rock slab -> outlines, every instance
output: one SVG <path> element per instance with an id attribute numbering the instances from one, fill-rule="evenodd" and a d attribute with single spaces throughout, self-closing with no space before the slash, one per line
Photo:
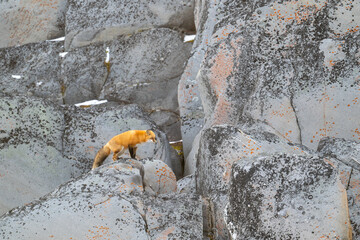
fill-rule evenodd
<path id="1" fill-rule="evenodd" d="M 113 40 L 118 36 L 132 34 L 142 30 L 165 27 L 165 28 L 180 29 L 184 31 L 195 31 L 193 13 L 194 5 L 194 1 L 190 0 L 183 0 L 179 1 L 173 0 L 152 0 L 148 1 L 130 0 L 119 1 L 113 0 L 102 2 L 94 0 L 87 1 L 83 0 L 79 1 L 71 0 L 68 3 L 68 9 L 66 15 L 66 49 L 69 49 L 88 45 L 92 43 Z"/>
<path id="2" fill-rule="evenodd" d="M 123 163 L 115 163 L 102 166 L 93 171 L 63 185 L 51 193 L 36 201 L 26 206 L 14 209 L 0 218 L 0 236 L 4 239 L 46 239 L 50 238 L 85 239 L 165 239 L 201 239 L 202 231 L 202 213 L 201 202 L 198 196 L 182 194 L 178 195 L 163 195 L 156 198 L 144 194 L 139 170 Z"/>
<path id="3" fill-rule="evenodd" d="M 250 162 L 238 162 L 232 168 L 229 198 L 226 215 L 226 221 L 233 239 L 319 239 L 323 238 L 336 239 L 351 239 L 352 233 L 348 212 L 346 189 L 342 184 L 335 168 L 321 158 L 282 154 L 270 156 L 259 157 Z"/>
<path id="4" fill-rule="evenodd" d="M 67 0 L 58 0 L 28 1 L 7 0 L 7 1 L 0 1 L 0 36 L 2 36 L 0 40 L 0 48 L 22 45 L 28 43 L 40 42 L 46 40 L 64 36 L 65 34 L 65 16 Z"/>

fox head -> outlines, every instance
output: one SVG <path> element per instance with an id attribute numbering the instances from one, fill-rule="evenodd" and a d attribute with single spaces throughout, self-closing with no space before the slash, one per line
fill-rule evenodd
<path id="1" fill-rule="evenodd" d="M 153 131 L 151 130 L 146 130 L 147 138 L 149 140 L 153 140 L 151 141 L 156 142 L 156 137 Z"/>

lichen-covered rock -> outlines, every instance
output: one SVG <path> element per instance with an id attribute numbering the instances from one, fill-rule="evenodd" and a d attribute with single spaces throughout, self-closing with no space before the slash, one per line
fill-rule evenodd
<path id="1" fill-rule="evenodd" d="M 244 133 L 239 129 L 235 127 L 226 125 L 209 128 L 203 131 L 201 136 L 197 162 L 196 163 L 196 189 L 198 194 L 207 199 L 208 203 L 211 207 L 207 214 L 211 215 L 210 219 L 211 223 L 207 224 L 213 229 L 207 229 L 210 235 L 218 236 L 221 239 L 229 239 L 229 237 L 224 219 L 224 209 L 228 201 L 228 191 L 230 179 L 231 168 L 234 163 L 238 161 L 243 161 L 247 162 L 249 158 L 265 153 L 269 154 L 274 153 L 290 153 L 302 155 L 308 154 L 307 152 L 296 146 L 289 145 L 274 134 L 268 132 L 262 131 Z"/>
<path id="2" fill-rule="evenodd" d="M 157 143 L 148 142 L 139 145 L 136 153 L 138 158 L 154 157 L 163 161 L 173 170 L 178 179 L 182 177 L 183 169 L 181 160 L 177 155 L 174 149 L 172 149 L 165 134 L 150 120 L 148 115 L 142 111 L 143 110 L 134 104 L 121 107 L 94 107 L 82 109 L 75 107 L 69 107 L 66 113 L 66 118 L 67 124 L 64 135 L 64 155 L 70 158 L 75 158 L 78 165 L 85 166 L 90 170 L 97 151 L 101 149 L 112 137 L 126 131 L 135 129 L 142 130 L 152 129 L 157 137 Z M 104 163 L 112 162 L 110 155 Z M 125 151 L 124 156 L 128 156 L 128 151 Z"/>
<path id="3" fill-rule="evenodd" d="M 58 0 L 54 1 L 50 0 L 34 1 L 26 1 L 9 0 L 0 2 L 0 48 L 20 45 L 28 43 L 39 42 L 45 40 L 64 36 L 65 32 L 65 14 L 67 1 L 63 0 Z"/>
<path id="4" fill-rule="evenodd" d="M 256 158 L 251 161 L 240 161 L 233 165 L 231 176 L 229 196 L 229 203 L 226 209 L 226 222 L 233 239 L 319 239 L 323 238 L 334 239 L 352 239 L 351 227 L 349 219 L 346 192 L 345 188 L 342 184 L 335 168 L 321 158 L 282 154 L 283 155 L 264 156 Z"/>
<path id="5" fill-rule="evenodd" d="M 158 160 L 154 160 L 152 161 L 145 161 L 144 166 L 144 178 L 143 176 L 144 189 L 145 191 L 149 190 L 156 195 L 161 194 L 172 193 L 176 192 L 177 188 L 176 177 L 174 173 L 168 165 L 162 161 Z"/>
<path id="6" fill-rule="evenodd" d="M 193 11 L 194 5 L 193 0 L 184 0 L 180 1 L 174 0 L 161 0 L 139 1 L 128 0 L 120 1 L 111 0 L 102 2 L 93 0 L 87 1 L 70 0 L 66 16 L 66 43 L 67 49 L 77 47 L 88 45 L 96 42 L 112 40 L 121 35 L 128 35 L 140 31 L 155 28 L 163 27 L 175 29 L 180 29 L 184 31 L 194 31 L 194 16 Z"/>
<path id="7" fill-rule="evenodd" d="M 50 238 L 83 239 L 90 238 L 113 239 L 121 238 L 134 239 L 148 239 L 144 220 L 138 209 L 136 202 L 133 195 L 140 194 L 142 190 L 141 178 L 138 174 L 138 170 L 129 168 L 122 163 L 118 164 L 105 166 L 66 184 L 41 199 L 21 208 L 14 209 L 2 217 L 0 223 L 0 236 L 4 239 L 46 239 Z"/>
<path id="8" fill-rule="evenodd" d="M 213 18 L 217 8 L 214 6 L 214 2 L 202 1 L 195 1 L 194 15 L 195 19 L 195 24 L 197 31 L 191 56 L 188 61 L 183 74 L 179 82 L 178 91 L 178 97 L 181 120 L 181 130 L 185 160 L 187 160 L 192 149 L 193 149 L 193 145 L 197 145 L 199 141 L 195 141 L 196 137 L 204 126 L 204 117 L 205 117 L 202 99 L 203 93 L 199 85 L 199 81 L 198 77 L 206 51 L 215 23 L 212 21 L 205 21 L 209 18 Z M 186 176 L 192 173 L 186 167 L 185 169 Z M 185 167 L 187 164 L 185 161 Z"/>
<path id="9" fill-rule="evenodd" d="M 14 209 L 0 218 L 0 238 L 5 239 L 46 239 L 50 238 L 83 239 L 142 239 L 202 239 L 202 213 L 201 202 L 198 196 L 185 194 L 175 195 L 166 195 L 154 198 L 144 194 L 139 170 L 130 165 L 118 162 L 101 166 L 93 171 L 63 185 L 51 193 L 36 201 L 23 207 Z"/>
<path id="10" fill-rule="evenodd" d="M 17 47 L 12 47 L 0 49 L 0 77 L 1 86 L 0 91 L 4 93 L 14 94 L 14 93 L 38 96 L 52 101 L 58 103 L 63 103 L 60 76 L 60 58 L 59 53 L 63 51 L 63 42 L 51 42 L 47 41 L 45 42 L 28 44 Z"/>
<path id="11" fill-rule="evenodd" d="M 130 165 L 135 168 L 139 169 L 140 174 L 142 178 L 142 182 L 144 190 L 148 194 L 153 196 L 157 196 L 160 194 L 168 194 L 177 192 L 177 186 L 176 177 L 174 173 L 168 165 L 162 161 L 154 159 L 148 158 L 137 160 L 129 158 L 120 158 L 119 161 Z"/>
<path id="12" fill-rule="evenodd" d="M 196 193 L 196 187 L 195 176 L 193 175 L 189 175 L 181 179 L 177 182 L 177 192 L 180 193 Z"/>
<path id="13" fill-rule="evenodd" d="M 340 175 L 341 180 L 343 184 L 346 188 L 348 199 L 350 221 L 353 228 L 353 239 L 357 239 L 360 238 L 360 144 L 356 142 L 343 139 L 331 138 L 323 138 L 319 143 L 318 150 L 320 155 L 325 158 L 328 163 L 334 166 Z"/>
<path id="14" fill-rule="evenodd" d="M 358 86 L 360 69 L 359 64 L 360 51 L 359 16 L 360 3 L 352 1 L 301 0 L 297 1 L 245 1 L 228 0 L 219 2 L 197 1 L 195 18 L 198 34 L 194 52 L 204 49 L 205 52 L 200 60 L 201 64 L 198 68 L 190 71 L 197 74 L 196 81 L 202 102 L 207 127 L 220 124 L 231 124 L 241 126 L 252 120 L 264 122 L 273 128 L 278 136 L 290 142 L 304 145 L 315 150 L 319 140 L 325 136 L 336 137 L 359 141 L 359 95 Z M 186 99 L 192 97 L 192 92 L 183 91 Z M 191 144 L 184 142 L 184 146 L 191 146 Z M 180 101 L 180 110 L 184 107 Z M 193 67 L 190 61 L 188 68 Z"/>
<path id="15" fill-rule="evenodd" d="M 146 217 L 149 234 L 151 239 L 193 239 L 198 240 L 203 239 L 203 225 L 202 206 L 201 201 L 198 195 L 186 194 L 180 194 L 178 195 L 172 195 L 162 198 L 145 199 Z"/>
<path id="16" fill-rule="evenodd" d="M 302 144 L 315 149 L 322 136 L 335 136 L 358 141 L 359 137 L 356 131 L 360 126 L 359 120 L 358 102 L 359 52 L 359 27 L 354 23 L 360 20 L 356 13 L 360 6 L 360 2 L 337 1 L 339 2 L 319 1 L 269 1 L 265 3 L 261 1 L 243 2 L 228 0 L 218 6 L 219 16 L 227 16 L 218 21 L 203 64 L 199 80 L 205 89 L 204 99 L 207 105 L 203 107 L 210 124 L 230 123 L 239 124 L 246 122 L 248 117 L 265 122 L 276 130 L 280 136 L 289 141 Z"/>
<path id="17" fill-rule="evenodd" d="M 75 161 L 62 156 L 63 147 L 62 142 L 64 127 L 64 116 L 61 109 L 44 100 L 26 97 L 13 97 L 0 96 L 0 162 L 1 166 L 0 173 L 0 189 L 1 193 L 0 198 L 0 215 L 15 207 L 29 202 L 49 192 L 72 177 L 77 176 L 82 169 L 75 165 Z"/>
<path id="18" fill-rule="evenodd" d="M 327 137 L 322 139 L 319 143 L 317 150 L 323 157 L 330 157 L 335 158 L 339 160 L 345 164 L 359 171 L 360 171 L 360 143 L 353 141 L 343 139 L 339 138 L 333 138 Z"/>
<path id="19" fill-rule="evenodd" d="M 177 128 L 179 120 L 178 114 L 177 88 L 179 79 L 183 71 L 184 65 L 189 56 L 191 44 L 183 42 L 178 32 L 168 29 L 163 28 L 150 30 L 139 33 L 129 36 L 124 36 L 120 37 L 116 40 L 75 49 L 69 52 L 64 58 L 62 69 L 62 75 L 66 86 L 65 97 L 65 103 L 69 104 L 81 102 L 86 100 L 102 98 L 125 103 L 134 103 L 138 104 L 152 114 L 155 120 L 159 119 L 159 126 L 173 125 Z M 107 56 L 106 49 L 109 48 L 109 65 L 104 64 Z M 162 119 L 156 118 L 157 111 L 161 111 Z M 179 135 L 176 140 L 180 139 Z"/>

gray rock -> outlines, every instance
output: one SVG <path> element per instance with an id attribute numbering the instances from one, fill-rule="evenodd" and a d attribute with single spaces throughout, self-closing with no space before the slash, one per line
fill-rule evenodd
<path id="1" fill-rule="evenodd" d="M 157 143 L 148 142 L 139 145 L 137 151 L 137 158 L 153 157 L 164 161 L 174 172 L 178 178 L 182 177 L 183 169 L 181 161 L 174 149 L 172 149 L 165 134 L 159 130 L 157 126 L 149 119 L 148 115 L 141 110 L 137 105 L 127 105 L 122 107 L 94 107 L 82 109 L 75 107 L 68 108 L 66 115 L 67 126 L 64 135 L 64 155 L 70 158 L 74 158 L 79 165 L 86 166 L 90 170 L 97 151 L 101 149 L 112 137 L 126 131 L 136 129 L 143 130 L 148 129 L 152 129 L 157 136 Z M 110 155 L 104 163 L 112 162 Z M 129 156 L 126 150 L 123 156 Z"/>
<path id="2" fill-rule="evenodd" d="M 59 238 L 75 239 L 96 238 L 112 238 L 126 237 L 129 239 L 148 239 L 144 220 L 138 209 L 135 196 L 140 194 L 142 190 L 141 179 L 136 169 L 131 170 L 123 166 L 123 164 L 115 164 L 102 167 L 76 180 L 71 181 L 57 189 L 48 195 L 24 207 L 14 209 L 2 217 L 0 222 L 0 236 L 4 239 L 36 239 Z"/>
<path id="3" fill-rule="evenodd" d="M 63 42 L 54 42 L 44 41 L 46 42 L 28 44 L 18 47 L 12 47 L 0 49 L 0 62 L 0 80 L 2 84 L 0 91 L 4 93 L 15 94 L 13 93 L 32 95 L 48 99 L 57 103 L 63 103 L 60 76 L 60 58 L 59 53 L 63 51 Z"/>
<path id="4" fill-rule="evenodd" d="M 166 134 L 170 142 L 182 140 L 181 132 L 180 127 L 181 129 L 181 124 L 180 117 L 178 112 L 159 110 L 160 111 L 155 110 L 150 112 L 149 115 L 152 120 L 153 121 L 159 126 L 161 126 L 161 128 Z"/>
<path id="5" fill-rule="evenodd" d="M 320 155 L 325 158 L 328 163 L 334 166 L 337 170 L 340 176 L 341 180 L 343 184 L 346 188 L 348 199 L 349 211 L 350 217 L 350 221 L 353 228 L 353 239 L 357 239 L 360 238 L 360 169 L 360 144 L 356 142 L 343 139 L 331 138 L 323 138 L 319 143 L 318 150 Z"/>
<path id="6" fill-rule="evenodd" d="M 0 48 L 21 45 L 28 43 L 39 42 L 45 40 L 65 36 L 65 14 L 67 1 L 63 0 L 55 1 L 26 1 L 8 0 L 0 2 L 0 37 L 1 35 L 0 44 Z"/>
<path id="7" fill-rule="evenodd" d="M 0 189 L 1 193 L 0 200 L 0 215 L 14 207 L 22 205 L 48 193 L 56 187 L 73 177 L 78 176 L 81 170 L 75 161 L 62 156 L 63 147 L 62 140 L 65 123 L 64 122 L 64 116 L 61 109 L 48 102 L 40 99 L 25 97 L 10 97 L 2 96 L 0 99 L 0 118 L 1 122 L 0 137 L 0 163 L 2 167 L 0 171 L 0 176 L 1 182 Z"/>
<path id="8" fill-rule="evenodd" d="M 262 2 L 225 0 L 220 3 L 201 1 L 197 1 L 195 8 L 195 20 L 198 33 L 194 46 L 193 52 L 199 54 L 200 66 L 194 66 L 190 60 L 187 69 L 191 69 L 190 79 L 195 79 L 202 103 L 206 121 L 206 127 L 222 124 L 242 126 L 253 120 L 260 121 L 269 125 L 278 136 L 290 142 L 304 145 L 315 150 L 320 139 L 326 136 L 343 138 L 358 141 L 359 111 L 355 110 L 358 105 L 358 74 L 360 70 L 358 65 L 359 57 L 359 36 L 358 27 L 355 23 L 360 18 L 356 13 L 359 8 L 359 3 L 349 3 L 345 0 L 334 3 L 323 1 L 296 2 L 296 3 L 273 1 Z M 180 110 L 187 109 L 181 117 L 197 113 L 192 104 L 179 99 Z M 192 146 L 192 137 L 186 138 L 184 140 L 185 152 Z M 182 130 L 183 136 L 194 136 L 198 130 L 188 133 L 185 126 Z M 183 99 L 192 96 L 182 88 L 187 85 L 183 83 L 181 91 L 185 92 Z"/>
<path id="9" fill-rule="evenodd" d="M 101 2 L 93 0 L 89 1 L 80 1 L 70 0 L 66 16 L 66 43 L 67 49 L 88 45 L 92 43 L 113 40 L 118 36 L 132 34 L 136 32 L 148 29 L 163 27 L 175 29 L 180 29 L 184 31 L 195 31 L 193 10 L 194 6 L 193 0 L 184 0 L 180 1 L 170 0 L 132 1 L 128 0 L 124 1 L 112 1 Z"/>
<path id="10" fill-rule="evenodd" d="M 266 123 L 277 131 L 277 135 L 293 143 L 300 143 L 314 150 L 322 136 L 333 136 L 359 141 L 354 131 L 359 128 L 359 111 L 354 111 L 357 105 L 357 77 L 360 70 L 358 64 L 359 35 L 354 24 L 360 17 L 355 14 L 360 3 L 351 3 L 352 8 L 340 7 L 347 4 L 345 0 L 333 4 L 325 1 L 291 4 L 287 2 L 270 1 L 262 4 L 229 0 L 218 6 L 218 18 L 227 15 L 218 22 L 206 53 L 206 58 L 201 66 L 199 81 L 204 90 L 205 114 L 210 125 L 222 123 L 242 124 L 247 122 L 249 117 Z M 343 25 L 336 25 L 346 21 Z"/>
<path id="11" fill-rule="evenodd" d="M 162 198 L 145 199 L 146 213 L 146 217 L 149 234 L 151 239 L 184 239 L 182 240 L 191 239 L 202 239 L 203 232 L 202 205 L 199 196 L 188 194 L 181 194 L 177 195 L 172 195 Z"/>
<path id="12" fill-rule="evenodd" d="M 180 80 L 178 90 L 178 97 L 181 120 L 181 132 L 183 141 L 185 162 L 185 166 L 189 164 L 187 160 L 189 158 L 191 163 L 194 156 L 189 155 L 194 146 L 198 146 L 198 141 L 194 142 L 196 137 L 204 126 L 205 121 L 204 116 L 205 118 L 203 103 L 202 99 L 203 93 L 199 85 L 199 74 L 209 41 L 212 37 L 213 30 L 215 26 L 215 22 L 211 21 L 207 21 L 208 18 L 213 19 L 217 8 L 215 2 L 201 1 L 195 1 L 195 7 L 194 11 L 195 23 L 197 31 L 191 56 L 186 66 L 183 74 Z M 185 175 L 189 175 L 193 173 L 185 167 Z M 193 152 L 197 152 L 196 148 Z"/>
<path id="13" fill-rule="evenodd" d="M 183 143 L 183 147 L 184 155 L 185 159 L 187 159 L 192 148 L 194 140 L 196 136 L 200 131 L 204 125 L 204 113 L 201 100 L 201 97 L 196 79 L 197 73 L 201 60 L 202 55 L 198 52 L 194 52 L 189 60 L 182 76 L 179 82 L 178 89 L 178 96 L 179 108 L 181 119 L 181 132 Z M 192 174 L 189 172 L 184 173 L 187 175 Z"/>
<path id="14" fill-rule="evenodd" d="M 230 237 L 228 230 L 224 221 L 224 209 L 228 201 L 228 192 L 232 165 L 240 160 L 246 162 L 252 157 L 260 154 L 283 153 L 282 152 L 303 155 L 307 155 L 307 152 L 298 147 L 289 145 L 274 134 L 266 132 L 257 132 L 245 133 L 235 127 L 227 125 L 223 125 L 210 128 L 202 131 L 199 148 L 198 157 L 196 164 L 196 172 L 195 176 L 197 193 L 201 195 L 206 200 L 206 204 L 208 210 L 204 212 L 211 223 L 207 224 L 206 232 L 216 238 L 221 239 L 229 239 Z"/>
<path id="15" fill-rule="evenodd" d="M 181 179 L 177 182 L 177 192 L 180 193 L 196 193 L 196 187 L 195 176 L 193 175 L 189 175 Z"/>
<path id="16" fill-rule="evenodd" d="M 335 158 L 339 160 L 350 167 L 360 171 L 360 145 L 358 142 L 337 138 L 333 138 L 327 137 L 322 139 L 319 143 L 317 150 L 323 157 L 328 157 Z"/>
<path id="17" fill-rule="evenodd" d="M 348 212 L 346 192 L 334 167 L 326 163 L 323 158 L 283 154 L 278 155 L 258 157 L 249 161 L 240 161 L 233 166 L 229 191 L 229 203 L 226 209 L 226 221 L 233 239 L 318 239 L 323 238 L 338 239 L 351 239 L 351 229 Z"/>
<path id="18" fill-rule="evenodd" d="M 123 163 L 105 164 L 78 179 L 70 181 L 44 197 L 26 206 L 14 209 L 0 218 L 0 236 L 4 239 L 43 239 L 52 238 L 83 239 L 87 238 L 112 239 L 122 238 L 131 239 L 156 239 L 160 238 L 173 239 L 201 239 L 202 233 L 202 215 L 201 202 L 198 196 L 185 194 L 177 195 L 165 195 L 161 197 L 154 198 L 143 193 L 139 170 Z"/>
<path id="19" fill-rule="evenodd" d="M 183 42 L 178 32 L 168 29 L 162 29 L 149 30 L 129 36 L 120 37 L 116 40 L 72 50 L 64 57 L 62 68 L 62 74 L 65 84 L 66 89 L 65 94 L 65 103 L 69 104 L 81 102 L 87 100 L 101 98 L 124 103 L 134 103 L 138 104 L 152 114 L 158 125 L 168 132 L 178 140 L 180 137 L 178 131 L 178 115 L 177 88 L 179 79 L 183 71 L 184 63 L 188 60 L 191 44 Z M 110 63 L 109 68 L 104 64 L 106 57 L 106 50 L 109 46 L 109 58 Z M 160 121 L 157 115 L 161 113 L 161 117 Z"/>
<path id="20" fill-rule="evenodd" d="M 143 187 L 145 192 L 153 196 L 157 196 L 161 194 L 168 194 L 177 192 L 177 186 L 176 177 L 174 173 L 168 165 L 162 161 L 154 159 L 148 158 L 137 160 L 129 158 L 121 158 L 120 161 L 124 163 L 128 164 L 132 167 L 139 169 L 140 176 L 142 177 L 142 181 Z"/>

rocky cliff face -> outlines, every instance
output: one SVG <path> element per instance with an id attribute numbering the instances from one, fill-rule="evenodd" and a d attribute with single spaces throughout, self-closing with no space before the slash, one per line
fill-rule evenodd
<path id="1" fill-rule="evenodd" d="M 0 236 L 5 239 L 118 239 L 360 239 L 360 153 L 360 110 L 359 106 L 360 66 L 359 1 L 298 0 L 212 1 L 199 0 L 167 1 L 69 1 L 0 2 L 0 31 L 3 37 L 0 43 L 0 80 L 2 84 L 0 98 L 0 162 L 3 167 L 0 172 Z M 96 152 L 113 136 L 130 129 L 154 129 L 158 142 L 138 146 L 137 159 L 130 159 L 127 152 L 114 164 L 109 157 L 99 169 L 90 170 Z M 72 104 L 93 99 L 107 99 L 108 103 L 95 106 L 85 104 L 81 108 Z M 169 144 L 169 139 L 183 141 L 183 160 Z M 184 34 L 196 32 L 194 43 L 184 41 Z M 64 35 L 66 39 L 55 42 L 45 40 Z"/>

